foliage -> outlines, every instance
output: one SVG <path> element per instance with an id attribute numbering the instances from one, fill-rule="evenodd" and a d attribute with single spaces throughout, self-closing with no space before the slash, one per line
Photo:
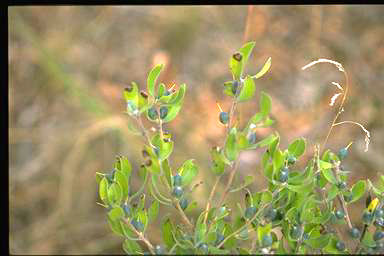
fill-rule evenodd
<path id="1" fill-rule="evenodd" d="M 256 43 L 250 41 L 231 56 L 229 65 L 233 80 L 224 83 L 224 93 L 232 98 L 232 106 L 227 112 L 221 109 L 218 118 L 227 130 L 224 146 L 210 149 L 212 161 L 211 170 L 216 182 L 207 201 L 207 205 L 194 220 L 189 215 L 197 204 L 189 201 L 190 186 L 198 174 L 199 168 L 193 159 L 188 159 L 176 170 L 172 169 L 168 160 L 175 144 L 170 133 L 163 130 L 163 124 L 172 121 L 180 111 L 186 91 L 186 84 L 168 89 L 163 83 L 156 84 L 164 65 L 157 65 L 149 73 L 147 80 L 148 93 L 140 90 L 136 82 L 124 90 L 124 97 L 127 104 L 126 113 L 135 121 L 146 141 L 143 147 L 143 164 L 135 171 L 127 158 L 122 156 L 117 157 L 113 170 L 108 174 L 97 173 L 96 177 L 99 187 L 100 205 L 108 209 L 107 219 L 113 232 L 124 238 L 123 249 L 128 254 L 142 254 L 148 252 L 155 254 L 228 254 L 277 253 L 281 254 L 304 253 L 349 253 L 380 252 L 383 248 L 384 227 L 383 210 L 384 176 L 380 176 L 378 183 L 374 185 L 370 180 L 361 180 L 348 185 L 348 172 L 343 169 L 342 162 L 346 161 L 350 144 L 336 153 L 326 149 L 322 154 L 320 145 L 315 145 L 315 152 L 307 161 L 303 170 L 299 170 L 296 164 L 306 152 L 307 144 L 305 138 L 297 138 L 285 148 L 281 147 L 278 132 L 262 138 L 255 137 L 257 128 L 272 126 L 273 121 L 270 117 L 271 107 L 271 97 L 265 92 L 260 92 L 259 109 L 242 128 L 233 123 L 236 104 L 254 99 L 256 88 L 255 80 L 266 74 L 271 65 L 270 57 L 257 75 L 244 75 L 244 68 Z M 232 182 L 237 170 L 238 159 L 241 152 L 264 147 L 260 164 L 268 184 L 266 189 L 252 193 L 249 189 L 255 178 L 251 175 L 247 176 L 239 187 L 233 188 Z M 162 221 L 162 230 L 163 245 L 153 245 L 146 236 L 147 227 L 160 217 Z M 352 226 L 347 209 L 360 200 L 365 200 L 364 195 L 368 195 L 365 209 L 361 209 L 362 222 Z M 226 188 L 217 202 L 212 201 L 217 184 L 225 173 L 230 173 Z M 176 208 L 184 223 L 177 223 L 167 214 L 159 214 L 160 205 Z M 245 197 L 237 203 L 238 209 L 231 209 L 225 202 L 228 193 L 238 193 Z M 139 175 L 142 179 L 142 186 L 132 194 L 130 187 L 131 175 Z M 151 134 L 145 127 L 142 121 L 143 116 L 159 127 Z M 331 126 L 342 124 L 336 122 L 339 112 Z M 339 71 L 345 72 L 340 63 Z M 343 233 L 351 235 L 344 238 Z M 148 196 L 153 200 L 148 203 Z M 341 110 L 345 96 L 340 105 Z M 341 233 L 341 229 L 349 231 Z"/>

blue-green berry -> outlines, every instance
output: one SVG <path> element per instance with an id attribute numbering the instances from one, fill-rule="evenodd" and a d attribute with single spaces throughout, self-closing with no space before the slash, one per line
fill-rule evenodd
<path id="1" fill-rule="evenodd" d="M 215 234 L 217 234 L 216 239 L 216 243 L 215 241 L 216 245 L 218 245 L 225 239 L 224 235 L 218 232 Z"/>
<path id="2" fill-rule="evenodd" d="M 380 227 L 384 227 L 384 218 L 382 217 L 378 218 L 377 217 L 374 223 L 375 226 Z"/>
<path id="3" fill-rule="evenodd" d="M 167 116 L 168 112 L 168 107 L 164 106 L 163 105 L 160 109 L 160 118 L 163 119 Z"/>
<path id="4" fill-rule="evenodd" d="M 281 181 L 282 183 L 287 181 L 289 176 L 288 172 L 286 172 L 280 171 L 279 179 L 280 183 Z"/>
<path id="5" fill-rule="evenodd" d="M 253 144 L 257 142 L 256 141 L 257 137 L 256 139 L 256 134 L 257 133 L 253 132 L 249 134 L 248 138 L 248 142 L 249 144 Z"/>
<path id="6" fill-rule="evenodd" d="M 277 214 L 277 210 L 273 208 L 270 208 L 267 212 L 265 216 L 267 218 L 271 220 L 274 220 L 275 219 Z"/>
<path id="7" fill-rule="evenodd" d="M 290 155 L 287 160 L 288 162 L 288 164 L 294 164 L 296 161 L 297 160 L 295 156 L 291 155 Z"/>
<path id="8" fill-rule="evenodd" d="M 384 238 L 384 232 L 382 231 L 376 231 L 374 234 L 373 238 L 375 241 L 382 240 L 380 239 Z"/>
<path id="9" fill-rule="evenodd" d="M 343 219 L 344 217 L 344 212 L 340 210 L 338 210 L 335 212 L 335 216 L 339 219 Z"/>
<path id="10" fill-rule="evenodd" d="M 203 243 L 199 245 L 199 249 L 203 251 L 204 253 L 208 253 L 208 245 L 205 243 Z"/>
<path id="11" fill-rule="evenodd" d="M 176 186 L 181 186 L 182 182 L 182 176 L 179 175 L 179 174 L 175 174 L 177 175 L 174 175 L 173 180 L 173 185 Z"/>
<path id="12" fill-rule="evenodd" d="M 152 120 L 156 120 L 158 117 L 158 113 L 155 107 L 151 107 L 150 109 L 149 107 L 147 114 L 148 112 L 148 117 Z"/>
<path id="13" fill-rule="evenodd" d="M 232 92 L 235 96 L 236 95 L 239 84 L 240 83 L 236 80 L 234 80 L 232 86 Z"/>
<path id="14" fill-rule="evenodd" d="M 338 155 L 341 160 L 347 157 L 348 153 L 348 149 L 346 148 L 341 148 L 339 151 Z"/>
<path id="15" fill-rule="evenodd" d="M 375 216 L 376 218 L 380 218 L 384 216 L 384 210 L 382 209 L 377 209 L 375 212 Z"/>
<path id="16" fill-rule="evenodd" d="M 291 237 L 295 240 L 299 238 L 300 238 L 301 235 L 303 230 L 302 231 L 302 227 L 297 225 L 294 225 L 291 230 Z"/>
<path id="17" fill-rule="evenodd" d="M 131 215 L 131 210 L 129 204 L 124 204 L 123 207 L 124 212 L 127 218 L 128 217 Z"/>
<path id="18" fill-rule="evenodd" d="M 256 207 L 252 206 L 250 207 L 248 207 L 245 212 L 245 214 L 244 214 L 246 218 L 250 219 L 251 218 L 255 215 L 256 211 Z"/>
<path id="19" fill-rule="evenodd" d="M 187 207 L 189 203 L 188 200 L 189 199 L 183 198 L 179 201 L 179 204 L 183 211 L 184 210 L 187 208 Z"/>
<path id="20" fill-rule="evenodd" d="M 339 240 L 336 244 L 336 248 L 340 251 L 344 251 L 345 250 L 345 246 L 344 242 L 340 241 Z"/>
<path id="21" fill-rule="evenodd" d="M 380 241 L 376 242 L 376 244 L 375 249 L 378 250 L 382 250 L 384 247 L 384 242 Z"/>
<path id="22" fill-rule="evenodd" d="M 349 235 L 350 233 L 351 237 L 355 238 L 359 238 L 360 236 L 360 232 L 358 228 L 354 227 L 350 230 Z"/>
<path id="23" fill-rule="evenodd" d="M 338 188 L 342 190 L 346 188 L 347 184 L 345 181 L 340 181 L 338 184 Z"/>
<path id="24" fill-rule="evenodd" d="M 307 240 L 311 237 L 310 236 L 309 234 L 305 232 L 304 234 L 303 232 L 303 240 Z"/>
<path id="25" fill-rule="evenodd" d="M 286 166 L 284 166 L 281 170 L 281 172 L 284 172 L 289 173 L 289 168 Z"/>
<path id="26" fill-rule="evenodd" d="M 264 247 L 268 247 L 272 245 L 273 240 L 271 235 L 269 234 L 265 234 L 262 239 L 262 246 Z"/>
<path id="27" fill-rule="evenodd" d="M 363 213 L 363 218 L 362 216 L 364 224 L 370 224 L 372 222 L 373 218 L 373 214 L 366 211 Z"/>
<path id="28" fill-rule="evenodd" d="M 136 219 L 133 219 L 132 218 L 131 223 L 135 228 L 136 230 L 140 231 L 140 232 L 144 230 L 144 226 L 142 222 L 140 220 Z"/>
<path id="29" fill-rule="evenodd" d="M 173 189 L 172 193 L 175 197 L 179 198 L 183 195 L 183 191 L 182 187 L 178 186 L 175 186 Z"/>
<path id="30" fill-rule="evenodd" d="M 220 112 L 219 117 L 220 122 L 223 124 L 227 124 L 229 120 L 229 116 L 227 112 Z"/>
<path id="31" fill-rule="evenodd" d="M 154 249 L 155 249 L 155 254 L 164 254 L 165 253 L 164 248 L 160 245 L 156 245 Z"/>

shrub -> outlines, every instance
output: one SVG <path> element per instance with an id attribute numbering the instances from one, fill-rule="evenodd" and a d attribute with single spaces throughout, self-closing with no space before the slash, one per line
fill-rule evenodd
<path id="1" fill-rule="evenodd" d="M 123 249 L 128 254 L 227 254 L 270 253 L 288 254 L 295 253 L 370 253 L 383 251 L 383 208 L 384 176 L 380 176 L 375 187 L 370 180 L 360 180 L 353 184 L 347 183 L 349 172 L 343 169 L 341 163 L 347 159 L 351 142 L 336 153 L 314 144 L 315 152 L 301 171 L 296 165 L 306 150 L 306 139 L 297 137 L 286 149 L 280 148 L 280 136 L 275 132 L 263 138 L 257 138 L 255 132 L 258 128 L 271 126 L 274 121 L 270 118 L 271 98 L 266 92 L 260 92 L 259 111 L 252 116 L 244 127 L 237 127 L 234 123 L 237 104 L 253 99 L 255 92 L 255 80 L 266 74 L 271 65 L 270 57 L 257 75 L 244 75 L 243 71 L 255 43 L 250 41 L 231 57 L 229 65 L 233 80 L 224 83 L 224 93 L 231 97 L 233 103 L 228 111 L 220 110 L 218 119 L 227 129 L 224 146 L 210 149 L 212 176 L 215 181 L 205 207 L 195 220 L 190 214 L 198 203 L 189 201 L 187 192 L 198 173 L 198 167 L 193 159 L 186 160 L 176 171 L 171 168 L 169 160 L 174 144 L 171 134 L 163 130 L 163 124 L 172 121 L 181 109 L 186 89 L 186 84 L 168 90 L 162 82 L 157 87 L 157 79 L 164 65 L 157 65 L 150 72 L 147 79 L 147 92 L 140 92 L 136 82 L 124 90 L 124 97 L 127 103 L 126 112 L 137 125 L 146 142 L 143 146 L 143 164 L 134 171 L 128 159 L 123 156 L 117 157 L 113 171 L 107 174 L 96 173 L 99 188 L 100 204 L 108 210 L 107 218 L 112 231 L 124 238 Z M 246 176 L 241 186 L 234 188 L 232 183 L 237 170 L 240 152 L 264 147 L 264 152 L 261 158 L 261 166 L 268 185 L 265 189 L 252 193 L 250 187 L 255 178 L 251 175 Z M 320 63 L 332 63 L 345 75 L 346 83 L 344 87 L 334 82 L 339 91 L 330 101 L 333 106 L 339 94 L 343 97 L 322 147 L 324 147 L 333 127 L 348 123 L 358 125 L 364 130 L 367 150 L 371 134 L 360 124 L 352 121 L 336 122 L 342 112 L 348 89 L 348 76 L 342 65 L 332 60 L 320 59 L 305 66 L 303 70 Z M 148 240 L 146 230 L 158 217 L 162 218 L 162 244 L 156 246 Z M 351 223 L 348 208 L 366 195 L 366 209 L 361 209 L 361 223 Z M 183 223 L 177 223 L 168 215 L 159 216 L 160 204 L 177 209 Z M 230 173 L 225 188 L 218 201 L 213 201 L 217 186 L 225 172 Z M 237 203 L 238 209 L 233 209 L 225 203 L 228 193 L 238 193 L 245 197 Z M 130 175 L 138 175 L 142 180 L 142 186 L 130 195 Z M 143 116 L 158 126 L 152 135 L 142 122 Z M 153 200 L 150 204 L 146 203 L 150 196 Z"/>

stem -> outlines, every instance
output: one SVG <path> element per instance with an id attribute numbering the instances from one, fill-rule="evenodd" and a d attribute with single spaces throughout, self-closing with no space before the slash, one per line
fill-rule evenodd
<path id="1" fill-rule="evenodd" d="M 191 230 L 193 230 L 193 226 L 194 227 L 187 217 L 179 204 L 177 200 L 174 199 L 173 202 L 175 206 L 178 210 L 183 220 Z"/>
<path id="2" fill-rule="evenodd" d="M 239 155 L 237 159 L 236 159 L 231 171 L 229 179 L 225 188 L 225 190 L 221 197 L 219 201 L 218 207 L 220 207 L 223 203 L 227 195 L 228 195 L 229 189 L 233 181 L 237 168 L 237 166 L 239 162 Z"/>
<path id="3" fill-rule="evenodd" d="M 128 202 L 130 202 L 141 193 L 144 189 L 148 179 L 148 177 L 149 175 L 147 171 L 145 178 L 145 179 L 142 185 L 139 190 L 132 195 L 129 199 Z"/>
<path id="4" fill-rule="evenodd" d="M 274 202 L 269 202 L 271 203 L 266 204 L 258 210 L 259 211 L 241 227 L 226 237 L 217 247 L 218 248 L 219 248 L 224 245 L 225 242 L 230 238 L 235 235 L 239 233 L 243 230 L 246 225 L 248 225 L 254 221 L 262 211 Z M 274 198 L 284 187 L 274 191 L 272 195 L 272 198 Z"/>
<path id="5" fill-rule="evenodd" d="M 212 202 L 213 196 L 214 194 L 221 177 L 221 175 L 217 177 L 213 187 L 209 196 L 205 211 L 206 211 L 204 221 L 205 225 L 207 220 L 209 209 L 210 211 L 211 200 Z"/>
<path id="6" fill-rule="evenodd" d="M 155 254 L 155 251 L 153 249 L 153 245 L 145 238 L 143 233 L 136 230 L 134 226 L 128 221 L 125 219 L 122 220 L 134 231 L 134 232 L 140 239 L 141 240 L 146 244 L 149 250 L 152 254 Z"/>

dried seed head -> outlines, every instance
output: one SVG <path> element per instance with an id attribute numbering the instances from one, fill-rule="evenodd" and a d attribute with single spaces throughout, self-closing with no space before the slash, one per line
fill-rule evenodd
<path id="1" fill-rule="evenodd" d="M 127 85 L 129 86 L 127 87 L 123 90 L 130 92 L 134 89 L 133 88 L 131 85 Z"/>
<path id="2" fill-rule="evenodd" d="M 149 151 L 143 150 L 142 153 L 143 157 L 145 158 L 150 156 L 148 152 Z"/>

